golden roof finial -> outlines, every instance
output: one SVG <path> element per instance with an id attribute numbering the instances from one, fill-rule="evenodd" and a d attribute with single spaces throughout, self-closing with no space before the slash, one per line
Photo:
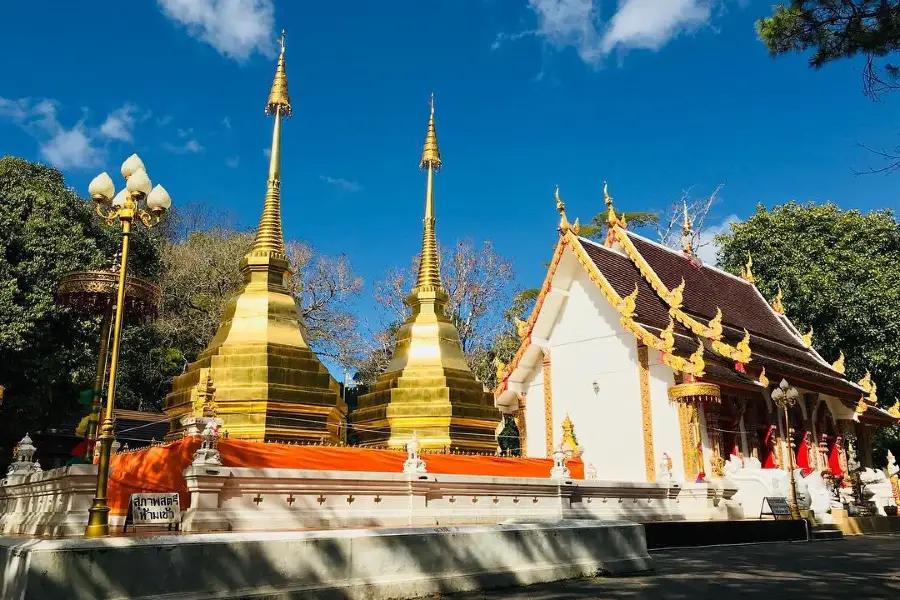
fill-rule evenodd
<path id="1" fill-rule="evenodd" d="M 741 271 L 741 278 L 749 283 L 754 284 L 756 283 L 756 279 L 752 271 L 753 262 L 752 257 L 750 253 L 747 253 L 747 262 Z"/>
<path id="2" fill-rule="evenodd" d="M 773 310 L 780 315 L 784 315 L 785 311 L 783 303 L 783 299 L 782 290 L 779 285 L 776 296 L 771 300 L 770 304 Z"/>
<path id="3" fill-rule="evenodd" d="M 611 246 L 614 240 L 614 234 L 613 230 L 616 225 L 623 229 L 627 228 L 627 223 L 623 214 L 621 218 L 617 216 L 613 204 L 613 197 L 610 196 L 608 190 L 608 184 L 605 180 L 603 185 L 604 201 L 607 207 L 607 219 L 608 229 L 606 242 L 608 246 Z"/>
<path id="4" fill-rule="evenodd" d="M 842 351 L 840 351 L 838 359 L 832 364 L 832 368 L 836 371 L 841 374 L 845 374 L 845 359 L 844 355 Z"/>
<path id="5" fill-rule="evenodd" d="M 559 185 L 557 184 L 555 191 L 556 208 L 560 216 L 560 221 L 558 227 L 559 234 L 564 234 L 571 229 L 571 226 L 567 219 L 565 211 L 565 205 L 560 196 L 559 189 Z"/>
<path id="6" fill-rule="evenodd" d="M 694 255 L 692 244 L 693 236 L 693 225 L 689 215 L 686 198 L 683 198 L 683 220 L 682 227 L 681 244 L 683 253 L 690 256 Z"/>
<path id="7" fill-rule="evenodd" d="M 420 168 L 425 169 L 430 166 L 436 171 L 441 169 L 442 164 L 435 127 L 435 115 L 434 94 L 432 93 L 430 99 L 430 117 L 420 165 Z"/>
<path id="8" fill-rule="evenodd" d="M 438 145 L 435 125 L 434 104 L 434 93 L 430 100 L 430 114 L 420 167 L 427 172 L 425 215 L 424 222 L 422 247 L 417 282 L 413 292 L 429 290 L 443 291 L 439 267 L 439 260 L 435 229 L 434 196 L 433 176 L 442 166 Z"/>

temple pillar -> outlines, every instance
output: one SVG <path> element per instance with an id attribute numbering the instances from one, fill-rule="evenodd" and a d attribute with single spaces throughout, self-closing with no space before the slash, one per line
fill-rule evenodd
<path id="1" fill-rule="evenodd" d="M 542 364 L 542 376 L 544 398 L 545 432 L 546 456 L 552 456 L 553 452 L 553 441 L 552 380 L 550 351 L 546 349 L 543 351 Z"/>

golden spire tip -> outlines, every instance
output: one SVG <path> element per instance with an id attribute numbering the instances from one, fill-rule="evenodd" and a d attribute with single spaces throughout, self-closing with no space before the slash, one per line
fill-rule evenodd
<path id="1" fill-rule="evenodd" d="M 285 66 L 285 45 L 286 31 L 282 30 L 281 40 L 280 38 L 281 51 L 278 60 L 275 74 L 265 111 L 268 116 L 275 115 L 280 107 L 280 111 L 283 116 L 287 117 L 291 116 L 292 112 L 288 88 L 288 83 Z"/>
<path id="2" fill-rule="evenodd" d="M 442 167 L 442 163 L 438 143 L 436 132 L 435 123 L 434 94 L 432 93 L 430 99 L 430 116 L 422 156 L 420 163 L 420 168 L 424 169 L 430 166 L 436 171 Z"/>

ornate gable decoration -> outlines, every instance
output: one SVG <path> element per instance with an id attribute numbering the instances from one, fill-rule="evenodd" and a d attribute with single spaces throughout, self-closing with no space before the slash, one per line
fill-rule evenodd
<path id="1" fill-rule="evenodd" d="M 710 322 L 704 323 L 690 316 L 682 310 L 685 285 L 684 278 L 676 288 L 669 290 L 652 268 L 643 257 L 622 229 L 617 227 L 611 229 L 611 233 L 622 246 L 626 254 L 636 266 L 643 277 L 657 294 L 669 307 L 669 313 L 671 317 L 690 330 L 693 334 L 711 341 L 711 346 L 716 353 L 740 363 L 748 363 L 752 361 L 752 353 L 749 343 L 749 334 L 745 329 L 745 335 L 742 341 L 733 346 L 722 340 L 721 323 L 722 319 L 720 309 Z"/>

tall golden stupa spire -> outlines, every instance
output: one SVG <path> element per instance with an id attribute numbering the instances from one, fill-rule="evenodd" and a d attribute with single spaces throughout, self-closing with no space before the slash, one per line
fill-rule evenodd
<path id="1" fill-rule="evenodd" d="M 292 111 L 288 89 L 288 83 L 285 66 L 285 32 L 283 29 L 281 40 L 281 50 L 278 60 L 275 74 L 265 109 L 266 116 L 274 116 L 274 122 L 267 187 L 262 214 L 252 247 L 245 261 L 252 262 L 252 257 L 273 257 L 286 264 L 280 205 L 280 185 L 281 137 L 282 119 L 291 116 Z M 247 264 L 242 262 L 242 270 L 247 268 Z"/>
<path id="2" fill-rule="evenodd" d="M 427 174 L 422 246 L 416 284 L 407 300 L 413 312 L 398 330 L 392 359 L 369 393 L 361 395 L 353 420 L 362 446 L 388 446 L 402 448 L 414 435 L 423 448 L 453 448 L 491 452 L 496 448 L 495 431 L 501 416 L 493 404 L 493 397 L 472 374 L 462 350 L 458 331 L 446 309 L 449 299 L 441 280 L 438 248 L 435 230 L 434 175 L 442 166 L 435 125 L 434 98 L 432 94 L 431 111 L 420 166 Z"/>
<path id="3" fill-rule="evenodd" d="M 432 93 L 430 103 L 430 115 L 420 166 L 427 174 L 425 210 L 422 245 L 418 275 L 416 285 L 413 291 L 414 296 L 418 291 L 443 291 L 440 274 L 438 249 L 435 231 L 434 200 L 434 175 L 442 166 L 435 125 L 434 95 Z"/>
<path id="4" fill-rule="evenodd" d="M 265 111 L 266 115 L 274 117 L 272 145 L 263 210 L 252 246 L 239 265 L 245 281 L 241 289 L 226 305 L 217 333 L 184 374 L 175 377 L 172 391 L 165 399 L 165 410 L 171 421 L 169 439 L 180 437 L 184 428 L 184 417 L 191 415 L 193 400 L 208 387 L 214 388 L 218 412 L 231 436 L 239 439 L 284 441 L 300 439 L 335 442 L 343 438 L 346 407 L 338 394 L 339 386 L 311 350 L 305 338 L 305 328 L 295 299 L 288 286 L 290 271 L 285 249 L 280 208 L 282 123 L 292 114 L 285 64 L 285 35 L 282 31 L 281 50 Z"/>

